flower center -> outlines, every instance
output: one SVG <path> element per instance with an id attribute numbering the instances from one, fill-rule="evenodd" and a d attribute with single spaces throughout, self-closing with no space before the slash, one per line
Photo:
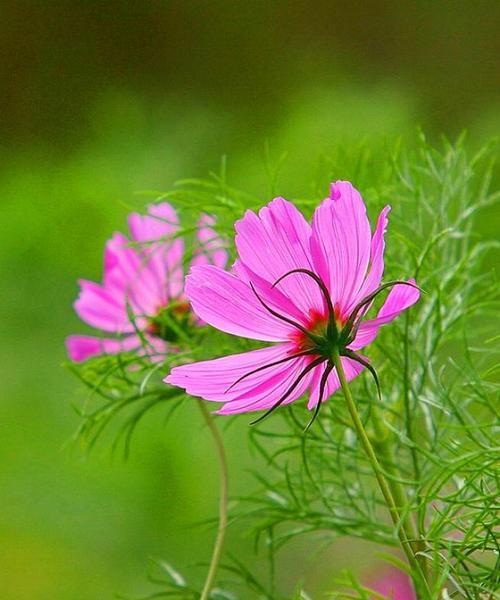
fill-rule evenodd
<path id="1" fill-rule="evenodd" d="M 299 352 L 310 351 L 315 355 L 330 358 L 333 349 L 339 345 L 339 340 L 337 331 L 341 331 L 347 320 L 347 318 L 341 315 L 338 305 L 334 305 L 334 312 L 336 329 L 329 327 L 329 316 L 322 313 L 314 309 L 309 310 L 309 316 L 305 327 L 308 333 L 301 331 L 297 331 L 291 334 L 291 339 L 295 345 L 293 352 Z"/>
<path id="2" fill-rule="evenodd" d="M 159 308 L 155 316 L 150 318 L 147 325 L 146 330 L 149 334 L 169 342 L 177 342 L 183 335 L 193 324 L 193 316 L 190 310 L 188 301 L 177 301 L 169 304 L 168 306 Z"/>

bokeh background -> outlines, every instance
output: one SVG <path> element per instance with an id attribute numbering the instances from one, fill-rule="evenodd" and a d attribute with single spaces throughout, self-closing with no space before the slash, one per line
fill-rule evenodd
<path id="1" fill-rule="evenodd" d="M 186 403 L 167 427 L 158 413 L 142 423 L 128 462 L 112 456 L 104 443 L 89 456 L 72 437 L 80 420 L 73 407 L 84 398 L 78 382 L 60 366 L 65 359 L 64 336 L 82 329 L 72 311 L 77 277 L 100 278 L 102 245 L 114 230 L 123 230 L 127 211 L 145 206 L 139 190 L 167 190 L 180 178 L 202 176 L 218 168 L 225 154 L 230 182 L 268 198 L 264 164 L 266 151 L 279 158 L 286 150 L 283 192 L 292 196 L 306 194 L 316 160 L 332 147 L 369 144 L 378 149 L 398 137 L 410 140 L 419 125 L 432 140 L 444 134 L 452 138 L 467 128 L 470 147 L 476 147 L 498 132 L 500 117 L 498 80 L 500 4 L 494 0 L 440 2 L 381 0 L 206 2 L 178 1 L 6 0 L 0 7 L 0 275 L 1 279 L 0 418 L 0 597 L 9 600 L 101 600 L 120 592 L 133 596 L 150 592 L 145 576 L 149 556 L 168 560 L 197 580 L 204 572 L 194 565 L 208 558 L 212 531 L 199 524 L 216 514 L 215 482 L 210 445 L 196 410 Z M 252 480 L 247 471 L 251 464 L 241 425 L 228 429 L 234 494 L 245 490 Z M 304 561 L 304 549 L 294 546 L 282 558 L 283 578 L 303 575 L 314 590 L 320 576 L 313 560 Z M 344 541 L 334 558 L 337 569 L 365 558 L 361 547 L 352 552 Z M 237 552 L 252 542 L 236 527 L 229 544 Z"/>

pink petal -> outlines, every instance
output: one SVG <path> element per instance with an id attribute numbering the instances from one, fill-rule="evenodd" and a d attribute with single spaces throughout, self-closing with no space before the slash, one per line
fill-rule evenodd
<path id="1" fill-rule="evenodd" d="M 331 197 L 323 201 L 314 213 L 311 243 L 311 248 L 317 272 L 330 290 L 334 304 L 338 304 L 342 316 L 346 315 L 349 307 L 355 299 L 365 277 L 370 256 L 371 236 L 370 226 L 366 214 L 366 207 L 358 191 L 348 182 L 339 181 L 332 185 Z"/>
<path id="2" fill-rule="evenodd" d="M 239 260 L 236 260 L 232 268 L 232 272 L 240 279 L 249 284 L 253 285 L 259 296 L 264 302 L 274 310 L 300 324 L 307 325 L 308 322 L 307 315 L 300 311 L 290 299 L 277 286 L 273 288 L 272 284 L 255 273 Z"/>
<path id="3" fill-rule="evenodd" d="M 220 237 L 213 228 L 215 224 L 215 220 L 211 215 L 203 214 L 198 222 L 197 237 L 199 245 L 195 250 L 191 264 L 193 266 L 212 264 L 221 268 L 226 266 L 228 258 L 228 254 Z"/>
<path id="4" fill-rule="evenodd" d="M 259 216 L 248 210 L 242 220 L 235 223 L 236 235 L 235 242 L 241 262 L 250 270 L 272 284 L 280 277 L 291 270 L 299 268 L 314 270 L 310 249 L 311 228 L 303 216 L 293 205 L 282 198 L 277 198 L 259 211 Z M 317 285 L 305 274 L 293 274 L 279 284 L 279 289 L 306 316 L 311 309 L 323 310 L 323 300 Z"/>
<path id="5" fill-rule="evenodd" d="M 155 336 L 145 335 L 145 340 L 141 340 L 141 347 L 138 353 L 139 355 L 148 357 L 153 363 L 163 362 L 165 359 L 165 355 L 169 352 L 174 352 L 174 349 L 164 340 Z M 145 345 L 144 341 L 148 342 Z"/>
<path id="6" fill-rule="evenodd" d="M 367 320 L 361 323 L 354 341 L 349 347 L 354 350 L 361 348 L 369 344 L 376 338 L 379 328 L 395 319 L 399 314 L 417 302 L 420 296 L 420 291 L 413 287 L 406 285 L 399 284 L 394 286 L 388 296 L 385 302 L 379 311 L 375 319 Z M 410 278 L 409 283 L 415 284 L 415 280 Z"/>
<path id="7" fill-rule="evenodd" d="M 160 301 L 160 306 L 166 306 L 171 299 L 181 299 L 183 295 L 184 279 L 183 259 L 184 251 L 184 242 L 182 238 L 178 238 L 170 242 L 162 242 L 155 244 L 151 244 L 146 248 L 144 248 L 141 254 L 141 259 L 153 273 L 157 283 L 158 296 Z"/>
<path id="8" fill-rule="evenodd" d="M 268 341 L 287 341 L 290 335 L 296 330 L 290 325 L 269 314 L 259 301 L 249 286 L 234 275 L 212 265 L 193 267 L 186 280 L 185 290 L 195 314 L 204 321 L 222 331 L 247 338 Z"/>
<path id="9" fill-rule="evenodd" d="M 269 378 L 265 370 L 247 378 L 229 390 L 228 389 L 239 377 L 254 369 L 286 357 L 291 350 L 291 345 L 279 344 L 268 347 L 212 360 L 198 362 L 173 368 L 165 380 L 169 384 L 184 388 L 188 393 L 202 397 L 207 400 L 224 402 L 234 398 L 249 390 L 258 383 Z"/>
<path id="10" fill-rule="evenodd" d="M 150 267 L 147 257 L 140 257 L 137 249 L 131 247 L 128 239 L 120 233 L 115 233 L 111 239 L 106 243 L 104 270 L 104 287 L 116 297 L 121 297 L 123 304 L 130 303 L 135 314 L 154 315 L 157 311 L 159 306 L 163 306 L 165 293 L 159 287 L 155 272 Z"/>
<path id="11" fill-rule="evenodd" d="M 289 362 L 286 368 L 282 367 L 270 368 L 269 371 L 273 371 L 268 380 L 256 386 L 250 391 L 234 400 L 225 403 L 216 413 L 225 415 L 256 411 L 267 410 L 274 406 L 289 390 L 293 386 L 293 391 L 282 402 L 280 406 L 285 406 L 297 400 L 305 392 L 311 381 L 315 369 L 305 375 L 300 381 L 297 386 L 293 385 L 302 372 L 313 359 L 309 358 L 301 358 Z"/>
<path id="12" fill-rule="evenodd" d="M 314 408 L 318 402 L 319 396 L 320 381 L 325 369 L 325 365 L 323 365 L 315 370 L 314 376 L 311 385 L 310 398 L 309 396 L 308 409 L 310 410 Z M 341 361 L 348 381 L 352 380 L 360 374 L 364 368 L 361 364 L 346 357 L 341 357 Z M 335 368 L 328 377 L 322 401 L 322 403 L 329 399 L 332 394 L 340 388 L 340 382 Z M 360 355 L 363 359 L 368 360 L 366 357 Z"/>
<path id="13" fill-rule="evenodd" d="M 386 231 L 388 222 L 387 216 L 391 209 L 387 204 L 382 210 L 378 218 L 376 228 L 371 242 L 370 263 L 370 268 L 367 276 L 352 304 L 354 305 L 374 291 L 380 284 L 382 279 L 384 268 L 384 252 L 385 246 L 384 235 Z M 350 305 L 349 309 L 354 306 Z"/>
<path id="14" fill-rule="evenodd" d="M 70 359 L 75 362 L 82 362 L 93 356 L 104 354 L 114 354 L 129 351 L 138 347 L 142 344 L 139 337 L 134 335 L 127 336 L 120 340 L 116 339 L 102 338 L 92 336 L 78 335 L 71 335 L 66 338 L 66 346 Z"/>
<path id="15" fill-rule="evenodd" d="M 133 326 L 129 321 L 123 299 L 118 293 L 109 291 L 98 284 L 84 280 L 78 280 L 81 287 L 80 294 L 74 305 L 75 310 L 80 318 L 91 326 L 110 332 L 119 333 L 133 332 Z"/>
<path id="16" fill-rule="evenodd" d="M 288 344 L 280 344 L 270 347 L 208 361 L 199 362 L 174 368 L 164 382 L 186 389 L 187 393 L 212 401 L 225 402 L 219 413 L 226 414 L 259 410 L 272 406 L 288 388 L 311 359 L 298 358 L 264 369 L 253 374 L 232 386 L 242 376 L 258 368 L 289 356 L 294 348 Z M 285 403 L 290 402 L 299 397 L 307 387 L 309 380 L 306 376 L 303 382 Z"/>
<path id="17" fill-rule="evenodd" d="M 415 600 L 415 595 L 409 577 L 404 573 L 396 569 L 390 569 L 382 576 L 369 583 L 368 587 L 376 592 L 394 600 Z"/>
<path id="18" fill-rule="evenodd" d="M 183 287 L 183 267 L 182 263 L 184 250 L 184 244 L 182 238 L 174 238 L 179 229 L 178 217 L 173 207 L 167 203 L 162 203 L 157 205 L 149 205 L 148 210 L 148 215 L 141 215 L 133 212 L 129 217 L 129 227 L 134 241 L 144 243 L 141 247 L 139 252 L 142 262 L 153 272 L 156 282 L 156 287 L 158 298 L 162 306 L 167 305 L 170 298 L 177 298 L 181 295 Z"/>
<path id="19" fill-rule="evenodd" d="M 174 208 L 168 203 L 164 202 L 159 204 L 148 206 L 148 215 L 143 215 L 136 213 L 130 214 L 128 221 L 129 227 L 134 240 L 140 242 L 153 242 L 168 238 L 177 232 L 179 228 L 179 222 L 177 214 Z"/>

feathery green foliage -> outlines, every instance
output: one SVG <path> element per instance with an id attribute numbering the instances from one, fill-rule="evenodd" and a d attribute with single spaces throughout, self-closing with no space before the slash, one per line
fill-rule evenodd
<path id="1" fill-rule="evenodd" d="M 383 204 L 392 204 L 386 251 L 386 279 L 414 276 L 425 292 L 416 306 L 380 334 L 366 351 L 378 373 L 382 388 L 382 407 L 369 373 L 351 383 L 353 395 L 369 431 L 371 426 L 370 414 L 377 404 L 395 449 L 382 465 L 392 486 L 406 489 L 406 500 L 399 512 L 412 523 L 421 564 L 425 570 L 433 598 L 441 598 L 444 589 L 449 598 L 492 599 L 499 587 L 498 497 L 499 449 L 496 437 L 499 413 L 498 342 L 491 329 L 499 307 L 499 285 L 491 261 L 499 243 L 480 238 L 474 224 L 500 197 L 491 191 L 493 144 L 470 158 L 462 138 L 454 144 L 443 141 L 439 150 L 430 146 L 421 134 L 413 150 L 405 152 L 399 147 L 373 157 L 367 145 L 354 151 L 339 150 L 321 160 L 311 186 L 311 197 L 292 200 L 308 217 L 333 179 L 350 179 L 364 195 L 372 222 Z M 325 403 L 315 424 L 306 434 L 303 430 L 309 419 L 303 400 L 282 409 L 248 432 L 256 458 L 256 488 L 238 500 L 233 517 L 252 524 L 258 546 L 266 546 L 272 558 L 289 540 L 305 534 L 317 534 L 318 545 L 347 535 L 394 548 L 399 544 L 339 391 Z M 166 417 L 185 396 L 160 382 L 172 365 L 238 352 L 258 345 L 202 327 L 179 353 L 168 355 L 164 364 L 151 365 L 150 361 L 128 354 L 98 358 L 72 368 L 90 390 L 80 434 L 91 446 L 108 425 L 115 431 L 114 447 L 122 441 L 127 452 L 133 432 L 143 415 L 158 404 Z M 206 180 L 184 180 L 172 191 L 161 195 L 179 208 L 188 237 L 199 209 L 216 215 L 221 237 L 231 240 L 233 223 L 248 208 L 256 210 L 268 201 L 267 197 L 257 198 L 232 188 L 227 182 L 224 168 Z M 263 581 L 236 559 L 227 559 L 224 566 L 230 580 L 220 574 L 220 589 L 212 591 L 211 599 L 256 597 L 274 599 L 287 597 L 276 586 L 271 563 L 270 576 Z M 197 592 L 169 570 L 152 598 L 197 598 Z M 366 598 L 374 595 L 349 573 L 336 584 L 335 598 Z M 278 167 L 267 166 L 272 189 L 277 189 Z M 308 598 L 299 585 L 295 598 Z"/>

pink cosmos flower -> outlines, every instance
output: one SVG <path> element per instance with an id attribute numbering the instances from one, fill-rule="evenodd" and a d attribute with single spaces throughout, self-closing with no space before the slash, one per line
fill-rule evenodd
<path id="1" fill-rule="evenodd" d="M 107 336 L 72 335 L 67 338 L 66 345 L 70 358 L 78 363 L 90 357 L 104 353 L 109 354 L 132 350 L 148 356 L 153 360 L 161 360 L 166 351 L 175 350 L 176 331 L 167 324 L 173 322 L 182 327 L 194 320 L 184 293 L 184 273 L 183 268 L 184 242 L 181 237 L 174 237 L 179 231 L 178 217 L 173 207 L 167 202 L 149 206 L 147 215 L 132 213 L 128 220 L 132 241 L 120 233 L 115 233 L 106 245 L 104 256 L 104 275 L 102 284 L 79 279 L 81 291 L 74 307 L 79 317 L 89 325 L 104 332 Z M 227 264 L 227 254 L 211 226 L 215 223 L 212 217 L 203 214 L 198 224 L 197 235 L 198 244 L 194 251 L 191 264 L 199 266 L 211 264 L 221 269 Z"/>
<path id="2" fill-rule="evenodd" d="M 390 569 L 382 576 L 377 578 L 367 586 L 372 590 L 392 600 L 415 600 L 415 595 L 409 577 L 404 573 L 397 569 Z"/>
<path id="3" fill-rule="evenodd" d="M 419 292 L 413 281 L 381 283 L 384 266 L 384 236 L 390 207 L 386 206 L 380 213 L 373 236 L 361 195 L 349 182 L 339 181 L 331 185 L 331 195 L 317 207 L 310 225 L 294 205 L 282 198 L 276 198 L 256 214 L 249 210 L 236 225 L 236 246 L 239 256 L 231 274 L 214 265 L 193 266 L 186 282 L 186 293 L 197 316 L 223 332 L 275 344 L 265 348 L 174 368 L 164 381 L 185 389 L 189 394 L 225 404 L 218 412 L 224 414 L 266 410 L 265 416 L 280 405 L 291 403 L 309 389 L 308 408 L 318 411 L 322 401 L 341 386 L 331 359 L 334 348 L 339 352 L 348 380 L 353 380 L 365 367 L 374 372 L 367 358 L 356 352 L 374 341 L 381 326 L 391 321 L 419 299 Z M 390 287 L 391 291 L 375 318 L 362 321 L 376 294 Z"/>

